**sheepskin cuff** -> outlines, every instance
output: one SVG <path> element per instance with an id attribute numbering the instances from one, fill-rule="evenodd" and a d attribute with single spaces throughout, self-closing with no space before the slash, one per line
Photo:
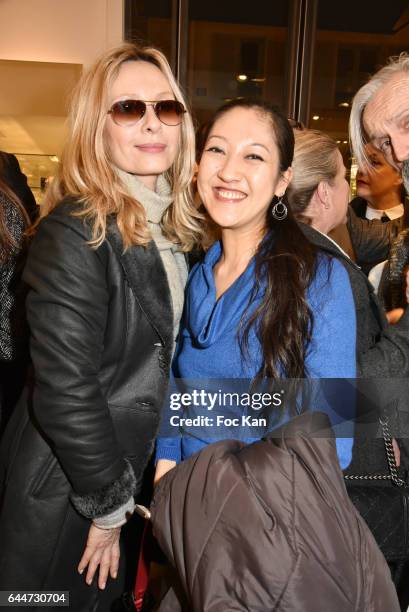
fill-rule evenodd
<path id="1" fill-rule="evenodd" d="M 71 494 L 71 500 L 76 510 L 85 517 L 91 519 L 96 519 L 110 514 L 128 502 L 130 498 L 135 494 L 137 484 L 133 469 L 129 461 L 125 460 L 126 465 L 124 471 L 120 477 L 109 484 L 102 487 L 90 493 L 83 495 L 79 495 L 73 492 Z"/>
<path id="2" fill-rule="evenodd" d="M 135 502 L 133 496 L 131 496 L 126 504 L 122 505 L 116 510 L 109 514 L 98 518 L 93 520 L 94 525 L 101 529 L 111 529 L 115 528 L 120 527 L 126 523 L 134 512 Z"/>

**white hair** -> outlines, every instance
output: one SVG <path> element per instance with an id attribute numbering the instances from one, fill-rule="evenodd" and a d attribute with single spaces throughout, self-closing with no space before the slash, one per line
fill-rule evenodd
<path id="1" fill-rule="evenodd" d="M 369 81 L 359 89 L 353 99 L 349 122 L 349 128 L 351 148 L 356 159 L 359 167 L 366 168 L 370 166 L 368 157 L 365 150 L 365 146 L 367 140 L 363 124 L 363 115 L 366 105 L 382 86 L 398 73 L 405 72 L 409 73 L 409 53 L 403 52 L 398 56 L 390 57 L 387 64 L 371 77 Z"/>

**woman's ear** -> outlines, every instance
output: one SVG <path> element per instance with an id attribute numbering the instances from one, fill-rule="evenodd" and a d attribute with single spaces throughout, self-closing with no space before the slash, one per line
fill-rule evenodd
<path id="1" fill-rule="evenodd" d="M 284 194 L 291 180 L 293 175 L 293 171 L 291 167 L 290 167 L 280 174 L 280 177 L 277 185 L 275 191 L 274 195 L 275 195 L 280 198 L 283 197 Z"/>
<path id="2" fill-rule="evenodd" d="M 328 185 L 325 181 L 321 181 L 318 185 L 315 193 L 317 197 L 320 202 L 324 207 L 324 208 L 328 209 L 330 205 L 330 200 L 329 189 Z"/>

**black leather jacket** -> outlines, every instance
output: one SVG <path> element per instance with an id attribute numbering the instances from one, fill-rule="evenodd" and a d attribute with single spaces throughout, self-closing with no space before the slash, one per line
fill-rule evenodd
<path id="1" fill-rule="evenodd" d="M 31 353 L 35 371 L 35 383 L 31 400 L 21 402 L 5 434 L 1 449 L 0 468 L 1 501 L 0 512 L 0 588 L 43 588 L 56 583 L 52 575 L 66 571 L 61 579 L 67 590 L 79 560 L 78 551 L 84 547 L 90 518 L 109 513 L 126 501 L 132 493 L 137 494 L 156 436 L 173 346 L 173 317 L 167 278 L 156 246 L 151 242 L 147 248 L 131 247 L 125 253 L 116 223 L 112 222 L 106 239 L 98 249 L 92 249 L 87 243 L 91 236 L 90 230 L 82 218 L 72 216 L 73 202 L 65 201 L 41 222 L 31 247 L 24 276 L 29 288 L 27 311 L 31 332 Z M 86 604 L 76 603 L 75 610 L 88 609 Z"/>

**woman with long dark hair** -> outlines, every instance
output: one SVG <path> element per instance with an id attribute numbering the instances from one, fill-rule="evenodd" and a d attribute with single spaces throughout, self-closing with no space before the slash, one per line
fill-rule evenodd
<path id="1" fill-rule="evenodd" d="M 222 107 L 209 125 L 198 174 L 198 190 L 208 215 L 221 231 L 221 238 L 207 251 L 204 262 L 196 265 L 189 277 L 184 316 L 172 372 L 176 378 L 199 380 L 220 379 L 353 378 L 356 372 L 355 344 L 356 340 L 355 312 L 349 279 L 342 265 L 321 253 L 304 236 L 286 203 L 286 190 L 291 182 L 294 136 L 286 118 L 276 109 L 252 100 L 236 100 Z M 162 434 L 157 443 L 157 479 L 178 462 L 210 443 L 216 430 L 194 428 L 180 435 L 178 427 L 172 427 L 173 405 L 164 416 Z M 339 441 L 338 447 L 341 464 L 345 467 L 350 461 L 350 441 Z M 218 438 L 238 437 L 240 431 L 218 430 Z M 248 432 L 244 436 L 245 441 L 252 441 L 255 435 Z"/>

